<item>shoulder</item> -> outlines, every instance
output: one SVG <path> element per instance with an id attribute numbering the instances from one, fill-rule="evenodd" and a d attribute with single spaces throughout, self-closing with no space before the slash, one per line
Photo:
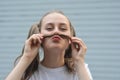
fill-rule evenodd
<path id="1" fill-rule="evenodd" d="M 85 65 L 86 70 L 90 77 L 90 80 L 93 80 L 92 75 L 90 71 L 89 66 L 86 62 Z M 76 72 L 75 77 L 76 79 L 74 80 L 78 80 L 78 76 Z"/>

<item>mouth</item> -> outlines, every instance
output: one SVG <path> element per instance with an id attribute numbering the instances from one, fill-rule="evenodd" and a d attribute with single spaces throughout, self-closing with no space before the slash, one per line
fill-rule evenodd
<path id="1" fill-rule="evenodd" d="M 61 40 L 61 37 L 57 35 L 54 35 L 52 38 L 53 41 L 57 41 Z"/>

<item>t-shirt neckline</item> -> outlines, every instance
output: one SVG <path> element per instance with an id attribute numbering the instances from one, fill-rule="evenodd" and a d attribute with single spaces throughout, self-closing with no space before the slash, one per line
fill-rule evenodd
<path id="1" fill-rule="evenodd" d="M 40 63 L 39 66 L 40 69 L 45 71 L 48 72 L 57 72 L 61 71 L 66 70 L 66 66 L 65 65 L 57 68 L 50 68 L 46 67 Z"/>

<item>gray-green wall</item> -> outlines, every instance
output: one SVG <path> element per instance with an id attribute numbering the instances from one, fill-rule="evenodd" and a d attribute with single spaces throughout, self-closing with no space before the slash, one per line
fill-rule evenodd
<path id="1" fill-rule="evenodd" d="M 120 51 L 120 0 L 0 0 L 0 80 L 3 80 L 8 74 L 8 73 L 12 70 L 15 58 L 20 54 L 21 54 L 21 50 L 29 30 L 30 26 L 34 23 L 40 20 L 42 15 L 47 12 L 55 9 L 62 10 L 70 19 L 75 28 L 78 37 L 83 39 L 87 45 L 88 49 L 86 56 L 86 62 L 88 63 L 94 80 L 120 80 Z"/>

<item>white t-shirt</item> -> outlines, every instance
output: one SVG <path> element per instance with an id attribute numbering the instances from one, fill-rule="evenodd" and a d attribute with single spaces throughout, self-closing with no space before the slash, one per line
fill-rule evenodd
<path id="1" fill-rule="evenodd" d="M 64 66 L 57 68 L 47 68 L 44 66 L 40 64 L 38 70 L 33 74 L 29 80 L 78 80 L 78 78 L 77 74 L 73 73 L 69 73 L 67 70 L 66 66 Z M 91 80 L 92 80 L 92 76 L 91 75 L 87 64 L 86 63 L 86 68 L 91 78 Z"/>

